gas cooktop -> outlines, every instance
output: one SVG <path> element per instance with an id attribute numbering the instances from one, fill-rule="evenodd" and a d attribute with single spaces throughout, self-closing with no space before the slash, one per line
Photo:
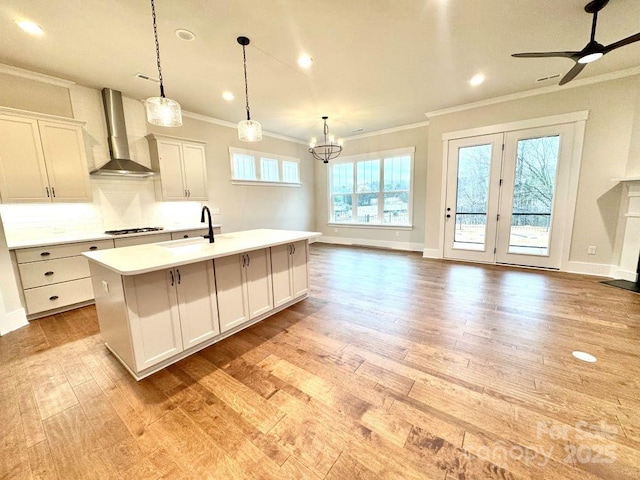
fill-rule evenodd
<path id="1" fill-rule="evenodd" d="M 112 230 L 106 231 L 103 233 L 110 235 L 120 235 L 136 233 L 159 231 L 163 230 L 163 227 L 142 227 L 138 228 L 132 228 L 117 230 Z"/>

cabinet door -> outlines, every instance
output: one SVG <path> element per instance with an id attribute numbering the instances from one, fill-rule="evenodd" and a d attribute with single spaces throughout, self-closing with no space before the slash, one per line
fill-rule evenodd
<path id="1" fill-rule="evenodd" d="M 294 298 L 308 293 L 309 289 L 308 264 L 308 242 L 305 240 L 293 243 L 291 259 L 292 294 Z"/>
<path id="2" fill-rule="evenodd" d="M 92 196 L 83 141 L 82 128 L 76 125 L 68 125 L 54 122 L 38 121 L 50 189 L 52 202 L 91 202 Z"/>
<path id="3" fill-rule="evenodd" d="M 205 150 L 204 145 L 183 143 L 183 171 L 185 183 L 185 187 L 187 190 L 187 199 L 192 200 L 208 200 L 206 163 L 205 156 Z"/>
<path id="4" fill-rule="evenodd" d="M 215 274 L 217 289 L 217 299 L 219 312 L 220 328 L 223 333 L 228 330 L 249 320 L 247 295 L 244 283 L 244 270 L 243 265 L 244 255 L 232 255 L 220 258 L 214 259 Z"/>
<path id="5" fill-rule="evenodd" d="M 166 270 L 137 275 L 124 277 L 125 295 L 129 312 L 131 335 L 136 364 L 136 370 L 139 372 L 179 353 L 183 350 L 175 282 L 172 270 Z"/>
<path id="6" fill-rule="evenodd" d="M 50 202 L 47 177 L 43 153 L 38 131 L 38 121 L 25 118 L 0 115 L 0 196 L 3 203 L 16 202 Z"/>
<path id="7" fill-rule="evenodd" d="M 162 196 L 165 201 L 185 200 L 186 196 L 186 188 L 184 182 L 182 170 L 182 144 L 176 141 L 164 140 L 157 140 L 158 155 L 158 159 L 160 167 L 160 179 L 162 191 Z"/>
<path id="8" fill-rule="evenodd" d="M 175 279 L 177 283 L 177 294 L 182 336 L 182 342 L 185 350 L 213 337 L 220 333 L 216 300 L 216 290 L 214 273 L 212 261 L 184 265 L 175 268 Z"/>
<path id="9" fill-rule="evenodd" d="M 278 307 L 287 302 L 293 298 L 292 291 L 291 260 L 292 244 L 285 244 L 271 247 L 271 264 L 273 291 L 273 297 L 274 307 Z"/>
<path id="10" fill-rule="evenodd" d="M 249 311 L 249 318 L 254 318 L 273 309 L 273 302 L 271 272 L 270 249 L 262 249 L 249 252 L 245 254 L 248 260 L 245 267 L 247 292 Z"/>

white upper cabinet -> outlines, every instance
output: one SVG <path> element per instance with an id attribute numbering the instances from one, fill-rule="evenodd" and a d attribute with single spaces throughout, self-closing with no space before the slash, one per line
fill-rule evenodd
<path id="1" fill-rule="evenodd" d="M 197 141 L 150 134 L 147 138 L 150 145 L 152 168 L 158 172 L 160 177 L 156 179 L 156 195 L 159 200 L 168 201 L 179 201 L 183 200 L 204 201 L 208 199 L 206 165 L 205 144 Z"/>
<path id="2" fill-rule="evenodd" d="M 45 120 L 23 116 L 0 114 L 0 195 L 3 203 L 64 202 L 88 202 L 92 199 L 81 125 L 76 122 Z"/>

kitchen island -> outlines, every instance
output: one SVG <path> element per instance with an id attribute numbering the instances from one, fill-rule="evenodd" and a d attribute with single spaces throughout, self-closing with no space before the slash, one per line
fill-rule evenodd
<path id="1" fill-rule="evenodd" d="M 270 316 L 307 297 L 309 289 L 308 262 L 308 242 L 321 234 L 313 232 L 260 229 L 216 235 L 214 244 L 200 237 L 83 253 L 89 260 L 92 281 L 101 335 L 107 347 L 134 377 L 139 380 L 179 360 Z"/>

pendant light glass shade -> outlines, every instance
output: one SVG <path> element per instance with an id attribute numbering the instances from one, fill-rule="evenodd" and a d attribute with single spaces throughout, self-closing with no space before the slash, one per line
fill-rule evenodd
<path id="1" fill-rule="evenodd" d="M 178 127 L 182 125 L 182 121 L 181 108 L 179 103 L 171 99 L 165 97 L 162 72 L 161 68 L 159 47 L 154 0 L 151 0 L 151 4 L 157 63 L 159 77 L 160 91 L 160 96 L 146 99 L 145 104 L 147 117 L 147 121 L 152 124 L 165 127 Z"/>
<path id="2" fill-rule="evenodd" d="M 155 125 L 166 127 L 178 127 L 182 125 L 182 121 L 181 108 L 178 102 L 164 97 L 152 97 L 145 100 L 145 105 L 148 122 Z"/>
<path id="3" fill-rule="evenodd" d="M 237 42 L 242 46 L 243 52 L 244 77 L 245 85 L 245 94 L 247 119 L 243 120 L 238 123 L 238 137 L 240 141 L 247 142 L 257 142 L 262 140 L 262 133 L 261 124 L 255 120 L 251 120 L 248 93 L 247 71 L 246 62 L 246 53 L 245 48 L 250 42 L 249 38 L 242 36 L 237 38 Z"/>
<path id="4" fill-rule="evenodd" d="M 256 142 L 262 140 L 262 135 L 261 124 L 254 120 L 245 120 L 238 122 L 238 136 L 240 141 L 249 142 Z"/>

